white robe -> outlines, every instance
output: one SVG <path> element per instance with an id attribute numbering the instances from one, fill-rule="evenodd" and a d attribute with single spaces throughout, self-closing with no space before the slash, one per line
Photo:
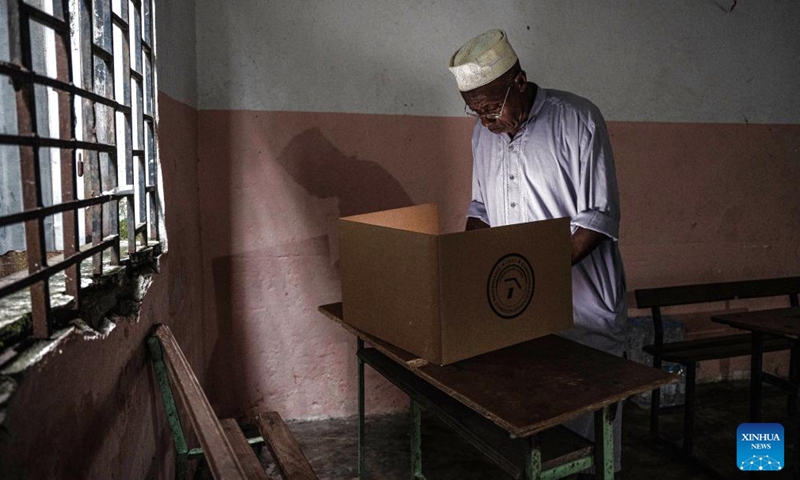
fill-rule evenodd
<path id="1" fill-rule="evenodd" d="M 567 92 L 543 89 L 539 87 L 528 119 L 512 140 L 505 134 L 494 134 L 477 121 L 473 133 L 473 162 L 472 199 L 467 216 L 478 218 L 491 226 L 498 226 L 563 217 L 570 217 L 573 234 L 578 227 L 600 232 L 612 240 L 603 242 L 572 269 L 573 305 L 575 327 L 559 335 L 594 348 L 619 356 L 624 354 L 624 324 L 627 313 L 625 277 L 618 246 L 620 209 L 613 155 L 604 120 L 598 108 L 588 100 Z M 590 414 L 566 425 L 587 438 L 594 439 Z M 619 470 L 621 409 L 615 422 L 615 462 Z"/>

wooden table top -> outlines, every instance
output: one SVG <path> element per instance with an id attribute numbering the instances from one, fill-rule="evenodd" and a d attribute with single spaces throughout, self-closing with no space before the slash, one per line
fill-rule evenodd
<path id="1" fill-rule="evenodd" d="M 449 395 L 518 437 L 526 437 L 563 423 L 584 413 L 595 411 L 634 395 L 677 381 L 677 376 L 602 352 L 553 335 L 543 337 L 444 366 L 438 366 L 376 338 L 344 323 L 341 302 L 318 307 L 321 312 L 375 348 Z"/>
<path id="2" fill-rule="evenodd" d="M 772 334 L 793 338 L 800 338 L 800 307 L 750 311 L 713 316 L 712 320 L 716 322 L 729 325 L 733 327 L 746 330 Z"/>

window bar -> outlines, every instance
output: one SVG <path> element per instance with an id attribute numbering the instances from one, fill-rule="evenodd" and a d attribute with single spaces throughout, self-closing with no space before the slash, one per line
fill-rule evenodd
<path id="1" fill-rule="evenodd" d="M 143 114 L 145 110 L 144 95 L 144 69 L 141 46 L 142 42 L 142 23 L 143 19 L 141 2 L 134 0 L 129 7 L 129 27 L 126 33 L 129 43 L 130 67 L 126 72 L 131 89 L 132 124 L 136 127 L 132 130 L 136 137 L 133 143 L 134 155 L 134 174 L 138 183 L 137 193 L 137 221 L 149 225 L 148 195 L 145 189 L 147 184 L 146 139 L 144 132 L 145 126 L 143 119 Z M 149 235 L 147 229 L 142 233 L 141 244 L 144 248 L 148 245 Z"/>
<path id="2" fill-rule="evenodd" d="M 74 140 L 66 140 L 57 138 L 28 135 L 16 135 L 0 134 L 0 144 L 9 144 L 19 146 L 44 147 L 69 148 L 77 148 L 88 151 L 97 152 L 112 152 L 116 150 L 115 146 L 111 144 L 105 144 L 97 142 L 89 142 Z"/>
<path id="3" fill-rule="evenodd" d="M 6 75 L 17 81 L 21 81 L 53 87 L 55 89 L 109 106 L 124 113 L 129 113 L 130 108 L 111 99 L 105 98 L 90 91 L 84 90 L 71 84 L 23 69 L 15 65 L 0 61 L 0 74 Z M 13 138 L 13 136 L 3 135 L 7 138 Z"/>
<path id="4" fill-rule="evenodd" d="M 128 252 L 129 256 L 136 252 L 136 245 L 135 241 L 136 233 L 136 225 L 134 211 L 133 206 L 135 199 L 134 193 L 132 193 L 126 196 L 127 200 L 127 214 L 128 236 L 127 240 L 128 242 Z"/>
<path id="5" fill-rule="evenodd" d="M 89 257 L 103 250 L 111 247 L 114 242 L 119 241 L 116 235 L 103 240 L 103 242 L 97 245 L 83 245 L 78 253 L 69 258 L 57 257 L 53 265 L 45 268 L 32 275 L 24 275 L 24 272 L 18 272 L 0 279 L 0 297 L 6 296 L 21 290 L 42 281 L 46 282 L 49 278 L 71 266 L 79 263 Z"/>
<path id="6" fill-rule="evenodd" d="M 147 228 L 148 224 L 145 222 L 137 226 L 135 234 L 140 236 L 141 234 L 140 241 L 142 248 L 147 247 L 148 238 L 147 240 Z"/>
<path id="7" fill-rule="evenodd" d="M 144 0 L 142 3 L 142 8 L 143 12 L 142 19 L 143 30 L 144 30 L 142 41 L 142 48 L 149 48 L 149 46 L 153 41 L 153 33 L 152 28 L 154 15 L 153 14 L 153 6 L 150 0 Z"/>
<path id="8" fill-rule="evenodd" d="M 63 148 L 61 152 L 61 177 L 62 203 L 68 203 L 76 200 L 76 151 L 73 147 L 69 149 Z M 75 95 L 58 89 L 60 138 L 75 138 L 76 121 L 74 112 L 75 104 Z M 57 79 L 65 83 L 71 83 L 72 71 L 72 61 L 69 35 L 67 31 L 56 36 L 56 47 Z M 63 235 L 63 258 L 69 258 L 76 254 L 79 250 L 77 213 L 73 208 L 62 213 Z M 73 298 L 72 309 L 77 310 L 80 304 L 80 266 L 76 264 L 66 268 L 66 278 L 65 293 Z M 70 13 L 68 0 L 62 0 L 63 19 L 66 25 L 70 25 Z"/>
<path id="9" fill-rule="evenodd" d="M 21 0 L 9 2 L 10 38 L 10 50 L 12 62 L 17 64 L 28 70 L 32 70 L 32 49 L 30 33 L 30 19 Z M 20 146 L 20 159 L 23 182 L 23 209 L 30 210 L 42 207 L 41 184 L 39 158 L 39 149 L 37 145 Z M 42 216 L 25 222 L 26 251 L 29 275 L 34 275 L 47 267 Z M 48 318 L 50 311 L 49 284 L 46 279 L 30 285 L 32 316 L 32 329 L 34 338 L 47 338 L 49 334 Z M 34 84 L 15 82 L 18 128 L 18 133 L 22 136 L 35 136 L 36 116 Z M 18 25 L 20 31 L 14 32 Z"/>
<path id="10" fill-rule="evenodd" d="M 103 112 L 103 118 L 106 139 L 115 143 L 116 150 L 105 155 L 104 168 L 101 172 L 101 181 L 102 191 L 119 191 L 118 160 L 118 150 L 116 130 L 116 111 L 105 107 L 99 107 Z M 102 0 L 104 4 L 106 15 L 102 16 L 103 26 L 103 31 L 108 33 L 107 37 L 109 41 L 110 54 L 101 48 L 102 54 L 97 56 L 101 59 L 105 73 L 102 88 L 106 96 L 114 97 L 116 92 L 114 64 L 114 56 L 118 54 L 114 45 L 113 24 L 113 2 L 109 0 Z M 115 200 L 103 206 L 105 227 L 103 231 L 104 238 L 110 235 L 120 235 L 120 223 L 119 219 L 120 207 L 120 200 Z M 120 244 L 118 240 L 110 250 L 110 265 L 120 265 Z"/>
<path id="11" fill-rule="evenodd" d="M 120 29 L 124 31 L 128 29 L 128 25 L 126 20 L 115 12 L 112 12 L 112 24 L 117 25 Z M 120 2 L 123 3 L 125 2 Z"/>
<path id="12" fill-rule="evenodd" d="M 107 209 L 106 224 L 107 230 L 104 230 L 104 236 L 115 235 L 119 238 L 110 250 L 110 264 L 115 266 L 120 264 L 121 256 L 121 249 L 120 245 L 121 239 L 121 235 L 119 218 L 120 210 L 120 200 L 114 200 L 103 207 Z M 116 155 L 109 156 L 109 163 L 112 168 L 110 170 L 110 178 L 113 182 L 117 179 L 116 164 Z M 115 183 L 113 189 L 118 190 L 118 187 Z"/>
<path id="13" fill-rule="evenodd" d="M 91 152 L 87 157 L 85 172 L 85 185 L 87 197 L 95 197 L 101 195 L 100 180 L 100 168 L 99 161 L 100 155 L 96 152 Z M 87 220 L 87 231 L 91 231 L 91 241 L 93 245 L 97 245 L 102 242 L 103 222 L 102 211 L 103 207 L 102 204 L 89 207 L 89 213 Z M 93 275 L 97 276 L 102 275 L 103 270 L 102 261 L 103 252 L 99 252 L 92 257 L 93 271 Z"/>
<path id="14" fill-rule="evenodd" d="M 57 33 L 63 34 L 64 33 L 69 34 L 69 25 L 67 21 L 59 19 L 29 4 L 23 2 L 20 5 L 20 9 L 24 16 L 30 21 L 31 19 L 47 27 L 52 29 Z"/>
<path id="15" fill-rule="evenodd" d="M 2 227 L 25 221 L 48 216 L 69 211 L 92 206 L 100 204 L 108 201 L 126 198 L 130 195 L 133 195 L 128 191 L 110 194 L 84 199 L 77 199 L 31 210 L 25 210 L 21 212 L 0 217 L 0 227 Z"/>
<path id="16" fill-rule="evenodd" d="M 127 198 L 128 251 L 130 255 L 136 252 L 137 248 L 135 240 L 136 236 L 136 214 L 137 208 L 136 201 L 134 167 L 135 159 L 132 152 L 133 146 L 133 107 L 131 99 L 130 70 L 130 47 L 129 24 L 130 10 L 128 0 L 120 0 L 121 16 L 112 15 L 113 23 L 117 24 L 120 29 L 121 44 L 120 51 L 114 53 L 121 56 L 122 61 L 120 70 L 114 72 L 115 81 L 121 82 L 123 95 L 122 103 L 128 108 L 124 113 L 124 119 L 125 153 L 124 164 L 126 184 L 129 185 L 132 193 Z"/>
<path id="17" fill-rule="evenodd" d="M 137 233 L 143 232 L 141 239 L 141 243 L 142 247 L 146 247 L 148 243 L 148 236 L 147 227 L 148 223 L 147 210 L 147 196 L 146 173 L 146 167 L 144 154 L 144 150 L 134 150 L 135 167 L 135 171 L 138 183 L 135 189 L 137 194 L 139 216 L 137 219 L 138 224 Z"/>
<path id="18" fill-rule="evenodd" d="M 147 138 L 148 166 L 148 176 L 147 189 L 150 206 L 150 220 L 149 239 L 156 241 L 160 240 L 159 227 L 159 210 L 158 191 L 157 186 L 159 181 L 157 163 L 157 148 L 155 144 L 155 130 L 152 123 L 146 120 L 142 123 L 145 125 L 145 133 Z"/>
<path id="19" fill-rule="evenodd" d="M 153 50 L 156 40 L 156 33 L 154 28 L 156 11 L 150 0 L 144 0 L 146 4 L 145 9 L 145 40 L 142 45 L 142 50 L 147 59 L 146 65 L 150 66 L 148 73 L 148 89 L 146 94 L 149 98 L 149 111 L 144 117 L 144 123 L 150 136 L 149 144 L 151 159 L 153 193 L 151 194 L 152 210 L 152 240 L 161 241 L 160 226 L 160 203 L 158 186 L 160 181 L 158 163 L 159 156 L 156 125 L 154 120 L 157 115 L 157 95 L 156 58 Z"/>
<path id="20" fill-rule="evenodd" d="M 93 0 L 84 0 L 83 4 L 82 33 L 81 43 L 83 88 L 94 91 L 95 87 L 94 62 L 94 23 L 95 9 Z M 99 152 L 89 150 L 84 153 L 84 197 L 90 198 L 101 195 L 99 173 Z M 90 206 L 85 219 L 86 231 L 91 239 L 91 243 L 95 246 L 102 242 L 102 205 Z M 93 143 L 99 142 L 96 134 L 97 120 L 95 116 L 94 101 L 83 101 L 83 134 L 84 140 Z M 102 275 L 102 251 L 92 256 L 93 275 L 98 276 Z"/>

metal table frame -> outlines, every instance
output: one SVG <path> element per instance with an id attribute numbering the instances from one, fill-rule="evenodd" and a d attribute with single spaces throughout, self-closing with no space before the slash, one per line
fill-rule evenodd
<path id="1" fill-rule="evenodd" d="M 341 303 L 319 306 L 318 310 L 356 336 L 358 388 L 358 472 L 360 480 L 366 478 L 365 443 L 365 363 L 410 396 L 411 478 L 422 479 L 421 409 L 438 418 L 513 478 L 536 480 L 561 478 L 595 466 L 596 478 L 610 480 L 614 478 L 613 420 L 617 404 L 630 396 L 677 381 L 677 376 L 608 354 L 553 335 L 542 337 L 445 366 L 438 366 L 377 338 L 344 322 L 344 309 Z M 563 426 L 565 422 L 586 414 L 594 414 L 594 439 L 587 440 Z"/>
<path id="2" fill-rule="evenodd" d="M 373 348 L 365 348 L 363 339 L 359 337 L 357 341 L 358 393 L 358 478 L 364 480 L 366 476 L 365 454 L 366 450 L 365 435 L 365 380 L 364 367 L 366 363 L 411 397 L 410 408 L 410 426 L 411 479 L 425 480 L 422 471 L 421 430 L 421 408 L 426 408 L 456 431 L 467 441 L 513 476 L 513 467 L 504 464 L 504 459 L 498 458 L 487 448 L 483 441 L 462 424 L 438 409 L 436 403 L 422 392 L 413 390 L 388 368 L 375 361 L 377 355 L 392 361 Z M 541 436 L 537 434 L 515 440 L 528 443 L 523 469 L 525 480 L 552 480 L 559 479 L 597 465 L 603 465 L 596 477 L 606 480 L 612 480 L 614 476 L 613 405 L 609 405 L 595 413 L 596 438 L 594 452 L 548 469 L 543 469 Z"/>

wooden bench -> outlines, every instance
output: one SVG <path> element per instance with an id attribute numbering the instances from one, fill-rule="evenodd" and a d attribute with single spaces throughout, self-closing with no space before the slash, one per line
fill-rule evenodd
<path id="1" fill-rule="evenodd" d="M 693 450 L 694 416 L 696 369 L 697 362 L 709 360 L 751 355 L 751 337 L 749 333 L 664 343 L 661 309 L 665 307 L 752 298 L 788 296 L 791 306 L 797 306 L 800 289 L 800 277 L 789 277 L 733 282 L 674 286 L 635 290 L 636 307 L 651 309 L 655 332 L 653 344 L 643 349 L 653 356 L 653 366 L 661 370 L 663 361 L 684 365 L 686 373 L 686 387 L 684 413 L 682 450 L 691 457 Z M 650 429 L 653 436 L 659 437 L 660 389 L 652 391 L 651 404 Z M 793 342 L 783 338 L 764 336 L 764 352 L 770 352 L 791 349 Z"/>
<path id="2" fill-rule="evenodd" d="M 188 460 L 205 457 L 213 478 L 220 480 L 258 479 L 269 480 L 252 446 L 266 443 L 280 471 L 282 478 L 286 480 L 309 480 L 318 478 L 288 428 L 276 412 L 267 412 L 257 415 L 256 420 L 261 437 L 247 439 L 234 419 L 218 419 L 170 329 L 164 325 L 156 325 L 154 334 L 148 339 L 148 345 L 176 451 L 176 479 L 185 480 L 189 474 Z M 202 448 L 188 449 L 184 432 L 173 395 L 173 386 Z"/>

